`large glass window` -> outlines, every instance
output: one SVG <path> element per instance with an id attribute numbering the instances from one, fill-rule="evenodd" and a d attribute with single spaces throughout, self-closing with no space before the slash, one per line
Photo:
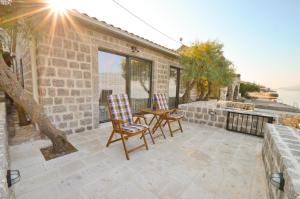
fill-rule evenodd
<path id="1" fill-rule="evenodd" d="M 101 122 L 104 122 L 109 120 L 109 113 L 107 107 L 107 96 L 111 94 L 127 93 L 126 92 L 126 57 L 110 53 L 100 51 L 98 54 L 99 74 L 99 87 L 100 95 L 99 104 L 100 118 L 99 118 Z"/>
<path id="2" fill-rule="evenodd" d="M 131 107 L 133 112 L 135 113 L 139 112 L 141 108 L 143 108 L 150 107 L 151 91 L 151 62 L 146 61 L 140 59 L 130 58 L 130 89 L 129 94 L 130 92 Z"/>
<path id="3" fill-rule="evenodd" d="M 151 101 L 151 62 L 140 59 L 118 55 L 116 54 L 101 51 L 100 50 L 98 54 L 99 66 L 99 85 L 100 97 L 99 102 L 100 118 L 100 122 L 105 122 L 109 120 L 109 115 L 107 107 L 107 96 L 111 94 L 118 94 L 127 93 L 129 97 L 131 106 L 132 112 L 135 113 L 139 112 L 141 108 L 150 107 Z"/>
<path id="4" fill-rule="evenodd" d="M 170 67 L 169 86 L 169 104 L 170 108 L 173 108 L 178 107 L 179 99 L 179 85 L 180 73 L 180 69 L 175 67 L 170 66 L 172 67 Z"/>

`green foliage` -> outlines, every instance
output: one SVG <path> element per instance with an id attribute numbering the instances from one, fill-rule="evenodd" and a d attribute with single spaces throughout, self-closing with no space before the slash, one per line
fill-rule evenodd
<path id="1" fill-rule="evenodd" d="M 203 43 L 196 42 L 190 47 L 185 48 L 181 51 L 180 62 L 184 69 L 182 77 L 183 82 L 194 81 L 200 82 L 200 84 L 207 82 L 209 86 L 209 84 L 216 84 L 220 86 L 226 86 L 230 85 L 233 81 L 235 75 L 235 71 L 230 61 L 226 59 L 223 53 L 223 44 L 219 43 L 216 41 L 208 41 Z M 203 86 L 197 86 L 200 88 L 207 87 L 207 85 Z"/>
<path id="2" fill-rule="evenodd" d="M 260 86 L 254 83 L 245 82 L 241 82 L 240 85 L 240 92 L 242 97 L 247 97 L 247 92 L 260 92 Z"/>

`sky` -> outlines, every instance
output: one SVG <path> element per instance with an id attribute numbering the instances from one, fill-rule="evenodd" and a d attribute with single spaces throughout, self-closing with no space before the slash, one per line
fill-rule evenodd
<path id="1" fill-rule="evenodd" d="M 180 37 L 183 38 L 183 43 L 189 45 L 196 41 L 216 40 L 224 44 L 224 52 L 226 57 L 233 62 L 237 72 L 241 74 L 241 79 L 247 81 L 258 83 L 275 89 L 289 86 L 300 85 L 300 0 L 294 0 L 208 0 L 116 0 L 121 4 L 138 16 L 164 33 L 178 41 Z M 160 44 L 173 49 L 177 49 L 181 44 L 174 41 L 155 31 L 137 19 L 121 8 L 111 0 L 66 0 L 69 8 L 73 8 L 104 21 Z"/>

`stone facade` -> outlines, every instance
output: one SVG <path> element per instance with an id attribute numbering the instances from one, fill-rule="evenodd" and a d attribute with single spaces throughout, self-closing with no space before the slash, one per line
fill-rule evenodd
<path id="1" fill-rule="evenodd" d="M 9 169 L 8 156 L 8 142 L 7 138 L 6 121 L 6 113 L 5 104 L 4 102 L 0 102 L 0 198 L 3 199 L 13 198 L 12 194 L 11 194 L 9 189 L 8 189 L 6 177 L 7 171 Z"/>
<path id="2" fill-rule="evenodd" d="M 80 14 L 79 20 L 77 17 L 72 17 L 72 23 L 67 22 L 57 21 L 56 29 L 54 32 L 50 28 L 51 21 L 45 21 L 44 26 L 41 26 L 37 29 L 38 33 L 35 37 L 36 45 L 36 51 L 35 52 L 37 73 L 39 101 L 43 106 L 47 114 L 56 127 L 68 133 L 77 133 L 99 127 L 99 99 L 100 95 L 99 88 L 98 53 L 99 49 L 124 55 L 148 60 L 152 62 L 152 92 L 168 93 L 170 66 L 179 66 L 178 60 L 178 56 L 171 55 L 165 52 L 154 49 L 153 46 L 142 44 L 136 41 L 127 39 L 122 36 L 110 33 L 107 29 L 102 27 L 104 23 L 95 20 L 85 15 Z M 132 52 L 132 46 L 139 50 L 137 52 Z M 98 26 L 93 23 L 103 23 Z M 111 26 L 106 25 L 109 29 Z"/>
<path id="3" fill-rule="evenodd" d="M 265 168 L 266 176 L 268 180 L 268 190 L 270 199 L 280 198 L 283 199 L 300 199 L 300 136 L 299 132 L 292 128 L 284 126 L 268 124 L 266 127 L 266 131 L 264 139 L 263 152 L 263 159 Z M 272 185 L 269 180 L 271 173 L 278 173 L 283 172 L 284 181 L 285 179 L 284 191 L 281 191 Z"/>
<path id="4" fill-rule="evenodd" d="M 226 126 L 227 110 L 226 110 L 222 108 L 218 108 L 213 104 L 208 103 L 210 102 L 200 102 L 202 103 L 195 102 L 197 103 L 183 104 L 179 105 L 179 109 L 184 115 L 184 116 L 183 120 L 186 121 L 194 123 L 204 124 L 221 128 L 225 128 Z"/>
<path id="5" fill-rule="evenodd" d="M 234 102 L 232 101 L 219 101 L 218 100 L 217 107 L 222 108 L 229 108 L 243 110 L 254 110 L 255 108 L 255 104 L 251 103 Z"/>

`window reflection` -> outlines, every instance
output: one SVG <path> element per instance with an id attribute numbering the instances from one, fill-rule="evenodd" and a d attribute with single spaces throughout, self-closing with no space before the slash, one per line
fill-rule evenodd
<path id="1" fill-rule="evenodd" d="M 132 111 L 135 113 L 139 112 L 141 108 L 145 108 L 150 106 L 150 99 L 151 93 L 150 89 L 151 81 L 151 63 L 143 60 L 137 59 L 131 59 L 130 62 L 130 94 Z"/>
<path id="2" fill-rule="evenodd" d="M 113 94 L 120 94 L 127 93 L 129 97 L 132 111 L 132 113 L 137 113 L 143 108 L 150 107 L 151 99 L 151 62 L 140 59 L 138 59 L 101 51 L 98 53 L 99 75 L 99 85 L 100 97 L 99 102 L 100 118 L 100 122 L 105 122 L 109 120 L 109 114 L 107 106 L 107 96 Z M 127 67 L 126 63 L 129 63 Z"/>
<path id="3" fill-rule="evenodd" d="M 98 53 L 99 75 L 99 85 L 100 97 L 99 101 L 100 121 L 104 122 L 109 120 L 109 115 L 107 107 L 107 96 L 111 94 L 115 94 L 126 93 L 126 81 L 125 77 L 126 71 L 125 73 L 126 65 L 126 57 L 110 53 L 104 52 L 100 52 Z"/>
<path id="4" fill-rule="evenodd" d="M 170 67 L 169 85 L 169 105 L 172 109 L 173 108 L 177 107 L 178 103 L 179 91 L 179 81 L 178 83 L 179 74 L 180 70 L 179 69 L 174 67 Z"/>

